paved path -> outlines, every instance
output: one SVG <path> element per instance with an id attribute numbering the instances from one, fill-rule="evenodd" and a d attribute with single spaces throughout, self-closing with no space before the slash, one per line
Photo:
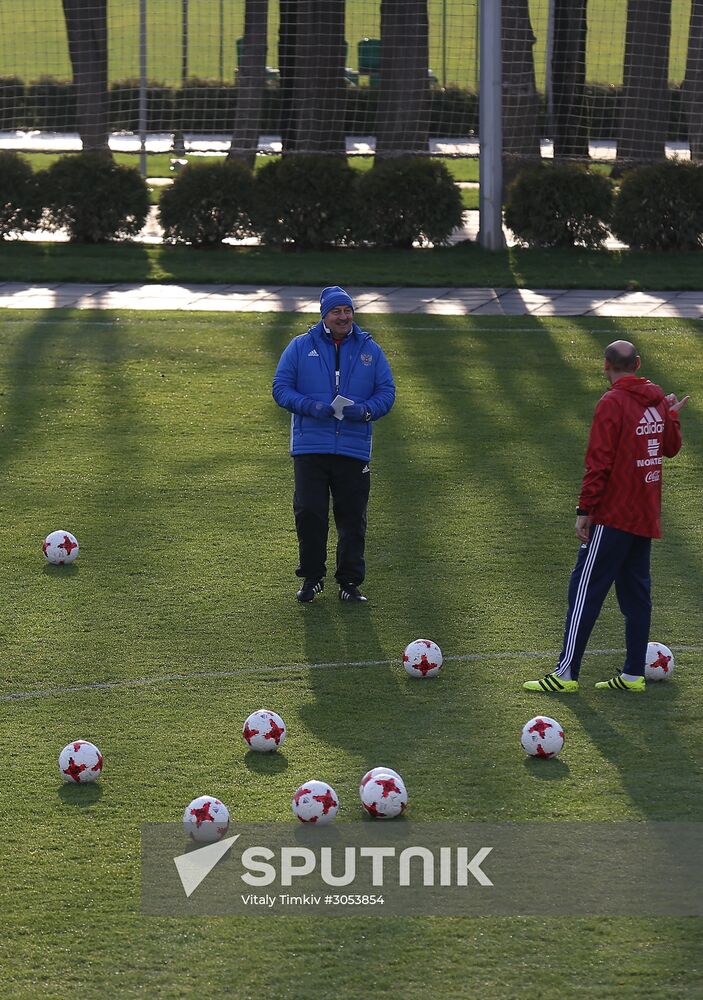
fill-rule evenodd
<path id="1" fill-rule="evenodd" d="M 413 313 L 433 315 L 497 315 L 651 317 L 703 318 L 703 292 L 632 292 L 612 290 L 506 289 L 501 288 L 348 288 L 360 313 Z M 279 286 L 171 284 L 116 284 L 58 283 L 36 284 L 0 281 L 0 308 L 37 309 L 44 310 L 53 308 L 265 312 L 285 311 L 314 314 L 318 312 L 319 286 Z"/>
<path id="2" fill-rule="evenodd" d="M 2 130 L 0 134 L 0 149 L 9 149 L 21 152 L 61 152 L 80 151 L 82 146 L 79 134 L 44 130 Z M 183 135 L 187 154 L 222 155 L 228 151 L 231 143 L 231 133 L 195 133 L 187 132 Z M 428 141 L 428 152 L 432 155 L 445 156 L 478 157 L 480 150 L 479 138 L 455 137 L 435 137 Z M 174 136 L 172 132 L 150 132 L 144 137 L 148 153 L 168 153 L 176 157 L 173 148 Z M 139 134 L 119 132 L 110 135 L 109 144 L 113 152 L 139 153 L 141 143 Z M 349 155 L 371 155 L 375 152 L 376 138 L 372 135 L 351 135 L 346 137 L 346 150 Z M 610 139 L 594 139 L 589 142 L 589 154 L 592 159 L 602 161 L 614 160 L 616 156 L 616 144 Z M 281 154 L 281 135 L 263 133 L 259 138 L 258 149 L 260 153 Z M 669 141 L 665 145 L 666 156 L 690 159 L 689 143 Z M 543 138 L 540 142 L 542 158 L 553 158 L 553 142 Z"/>

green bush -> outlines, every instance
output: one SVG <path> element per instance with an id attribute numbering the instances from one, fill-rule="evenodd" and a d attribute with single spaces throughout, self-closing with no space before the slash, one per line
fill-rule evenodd
<path id="1" fill-rule="evenodd" d="M 293 244 L 300 249 L 317 249 L 348 240 L 355 212 L 354 194 L 356 173 L 347 163 L 345 158 L 311 154 L 290 154 L 264 165 L 256 174 L 253 222 L 263 242 L 276 245 Z"/>
<path id="2" fill-rule="evenodd" d="M 211 247 L 219 244 L 227 237 L 240 239 L 254 234 L 251 217 L 254 183 L 251 171 L 239 163 L 232 161 L 213 163 L 189 164 L 177 176 L 172 186 L 163 191 L 159 204 L 159 211 L 165 239 L 172 242 Z"/>
<path id="3" fill-rule="evenodd" d="M 38 223 L 41 212 L 37 196 L 37 187 L 34 174 L 28 162 L 14 152 L 8 151 L 0 151 L 0 237 L 5 237 L 16 232 L 32 228 Z"/>
<path id="4" fill-rule="evenodd" d="M 418 157 L 400 157 L 376 162 L 373 169 L 359 176 L 357 191 L 359 207 L 354 230 L 355 241 L 393 247 L 410 247 L 415 241 L 423 239 L 436 245 L 445 243 L 453 230 L 461 224 L 463 207 L 460 191 L 444 164 L 436 160 Z"/>
<path id="5" fill-rule="evenodd" d="M 344 127 L 346 134 L 353 135 L 375 134 L 378 104 L 378 89 L 365 86 L 347 89 L 344 96 L 345 107 Z"/>
<path id="6" fill-rule="evenodd" d="M 610 181 L 605 177 L 574 164 L 534 164 L 522 169 L 509 186 L 505 204 L 505 222 L 521 242 L 533 247 L 570 247 L 577 244 L 590 248 L 599 248 L 608 234 L 608 226 L 612 213 L 613 195 Z"/>
<path id="7" fill-rule="evenodd" d="M 109 119 L 111 129 L 122 131 L 139 131 L 140 84 L 138 80 L 124 80 L 111 84 L 109 92 Z M 170 131 L 174 128 L 175 112 L 174 89 L 150 80 L 146 90 L 146 126 L 148 131 Z"/>
<path id="8" fill-rule="evenodd" d="M 433 137 L 462 136 L 478 133 L 478 93 L 458 87 L 447 87 L 445 88 L 433 88 L 430 92 L 429 135 Z"/>
<path id="9" fill-rule="evenodd" d="M 602 84 L 590 84 L 585 86 L 584 95 L 584 107 L 587 131 L 590 137 L 597 139 L 616 139 L 620 128 L 621 110 L 621 96 L 622 88 L 614 85 Z"/>
<path id="10" fill-rule="evenodd" d="M 615 205 L 612 228 L 617 237 L 634 248 L 667 250 L 692 250 L 703 246 L 703 168 L 687 163 L 670 161 L 655 165 L 641 166 L 625 173 Z"/>
<path id="11" fill-rule="evenodd" d="M 144 225 L 149 207 L 149 198 L 146 184 L 136 169 L 116 164 L 108 153 L 86 152 L 62 157 L 38 175 L 46 224 L 53 228 L 66 228 L 74 241 L 94 244 L 137 236 Z"/>
<path id="12" fill-rule="evenodd" d="M 0 81 L 0 129 L 18 129 L 24 125 L 25 103 L 25 88 L 24 83 L 19 77 L 2 77 Z"/>
<path id="13" fill-rule="evenodd" d="M 237 84 L 190 77 L 183 87 L 172 87 L 153 81 L 147 83 L 147 117 L 149 130 L 163 131 L 230 132 L 236 112 Z M 43 76 L 37 83 L 27 83 L 18 77 L 0 78 L 0 127 L 76 130 L 76 87 L 70 82 Z M 449 86 L 430 88 L 428 131 L 429 136 L 464 136 L 478 132 L 478 95 L 470 89 Z M 619 133 L 623 87 L 589 83 L 584 90 L 586 127 L 590 138 L 615 139 Z M 362 86 L 345 89 L 343 115 L 346 134 L 373 134 L 377 127 L 378 87 Z M 111 128 L 135 131 L 138 127 L 138 81 L 124 80 L 110 84 L 109 102 Z M 667 139 L 685 141 L 688 135 L 686 103 L 680 86 L 669 85 Z M 281 102 L 279 85 L 273 84 L 264 87 L 261 126 L 262 133 L 278 133 L 281 129 Z M 544 128 L 545 108 L 544 95 L 538 94 L 540 120 Z"/>
<path id="14" fill-rule="evenodd" d="M 25 101 L 25 116 L 26 127 L 63 131 L 77 131 L 77 112 L 76 89 L 72 83 L 46 76 L 26 86 Z"/>
<path id="15" fill-rule="evenodd" d="M 237 90 L 235 86 L 215 81 L 192 78 L 187 80 L 185 86 L 175 92 L 175 105 L 176 127 L 184 131 L 209 132 L 229 132 L 232 128 L 235 113 Z"/>

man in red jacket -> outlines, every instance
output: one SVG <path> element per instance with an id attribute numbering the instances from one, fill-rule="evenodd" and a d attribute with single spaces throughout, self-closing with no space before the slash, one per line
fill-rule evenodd
<path id="1" fill-rule="evenodd" d="M 645 690 L 644 670 L 651 615 L 650 576 L 651 539 L 661 537 L 661 497 L 663 458 L 676 455 L 681 446 L 679 411 L 689 399 L 687 395 L 679 401 L 673 393 L 666 396 L 659 386 L 636 375 L 641 363 L 634 346 L 627 341 L 616 341 L 605 349 L 604 372 L 611 386 L 596 405 L 585 461 L 585 471 L 576 514 L 576 535 L 582 543 L 570 582 L 564 644 L 556 670 L 539 680 L 525 682 L 524 689 L 552 693 L 576 693 L 582 656 L 604 600 L 613 582 L 625 622 L 626 656 L 622 674 L 596 684 L 596 688 L 640 692 Z"/>

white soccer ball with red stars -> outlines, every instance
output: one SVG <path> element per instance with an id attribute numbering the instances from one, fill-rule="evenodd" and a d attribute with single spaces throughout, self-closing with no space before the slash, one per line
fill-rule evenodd
<path id="1" fill-rule="evenodd" d="M 545 716 L 537 716 L 527 722 L 523 728 L 521 736 L 521 744 L 526 753 L 532 756 L 544 758 L 550 758 L 556 756 L 561 750 L 564 744 L 564 733 L 562 727 L 555 719 Z"/>
<path id="2" fill-rule="evenodd" d="M 229 825 L 229 812 L 226 806 L 218 799 L 209 795 L 202 795 L 190 802 L 183 813 L 183 824 L 185 833 L 197 842 L 212 843 L 220 840 L 227 832 Z"/>
<path id="3" fill-rule="evenodd" d="M 673 673 L 675 663 L 672 651 L 664 644 L 657 642 L 649 642 L 647 648 L 645 666 L 645 678 L 652 681 L 660 681 L 670 679 Z"/>
<path id="4" fill-rule="evenodd" d="M 383 766 L 378 766 L 371 769 L 365 773 L 360 782 L 359 789 L 359 795 L 361 799 L 363 789 L 369 780 L 380 774 L 390 775 L 397 779 L 397 781 L 404 785 L 404 782 L 400 774 L 395 770 L 391 768 Z"/>
<path id="5" fill-rule="evenodd" d="M 404 667 L 411 677 L 420 678 L 426 678 L 436 676 L 442 667 L 443 659 L 440 647 L 433 641 L 426 639 L 417 639 L 409 644 L 404 651 L 403 660 Z"/>
<path id="6" fill-rule="evenodd" d="M 408 795 L 403 781 L 396 775 L 388 773 L 382 773 L 374 776 L 367 781 L 361 792 L 361 799 L 362 805 L 368 814 L 375 818 L 382 819 L 391 819 L 403 813 L 408 803 Z"/>
<path id="7" fill-rule="evenodd" d="M 302 784 L 296 791 L 291 804 L 294 815 L 302 822 L 320 826 L 328 824 L 336 817 L 339 807 L 339 802 L 337 794 L 331 786 L 325 782 L 317 780 L 310 780 Z"/>
<path id="8" fill-rule="evenodd" d="M 79 544 L 75 536 L 67 531 L 58 530 L 50 533 L 45 539 L 42 546 L 44 555 L 50 563 L 60 565 L 72 563 L 77 557 L 79 552 Z"/>
<path id="9" fill-rule="evenodd" d="M 95 781 L 100 777 L 103 765 L 103 758 L 97 746 L 86 740 L 80 739 L 72 742 L 65 746 L 59 755 L 58 762 L 60 772 L 64 781 L 68 783 L 83 784 Z"/>
<path id="10" fill-rule="evenodd" d="M 242 733 L 244 740 L 252 750 L 259 752 L 270 752 L 279 749 L 285 740 L 286 736 L 286 727 L 283 718 L 275 712 L 267 709 L 262 709 L 251 713 L 245 721 Z"/>

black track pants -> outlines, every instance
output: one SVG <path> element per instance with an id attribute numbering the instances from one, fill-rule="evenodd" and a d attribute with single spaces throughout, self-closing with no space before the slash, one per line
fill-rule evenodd
<path id="1" fill-rule="evenodd" d="M 618 603 L 625 619 L 626 656 L 622 671 L 634 675 L 643 675 L 650 627 L 651 609 L 650 553 L 651 539 L 594 523 L 591 527 L 588 543 L 580 546 L 576 565 L 572 573 L 568 593 L 568 606 L 563 647 L 556 673 L 561 674 L 569 670 L 572 680 L 578 680 L 583 653 L 608 591 L 614 582 Z"/>
<path id="2" fill-rule="evenodd" d="M 331 494 L 333 504 L 333 512 L 338 535 L 335 577 L 339 583 L 361 584 L 365 575 L 364 553 L 370 478 L 369 463 L 349 457 L 327 454 L 294 456 L 295 493 L 294 498 L 294 511 L 299 547 L 299 565 L 295 573 L 300 577 L 317 580 L 325 577 L 329 518 L 329 499 Z"/>

